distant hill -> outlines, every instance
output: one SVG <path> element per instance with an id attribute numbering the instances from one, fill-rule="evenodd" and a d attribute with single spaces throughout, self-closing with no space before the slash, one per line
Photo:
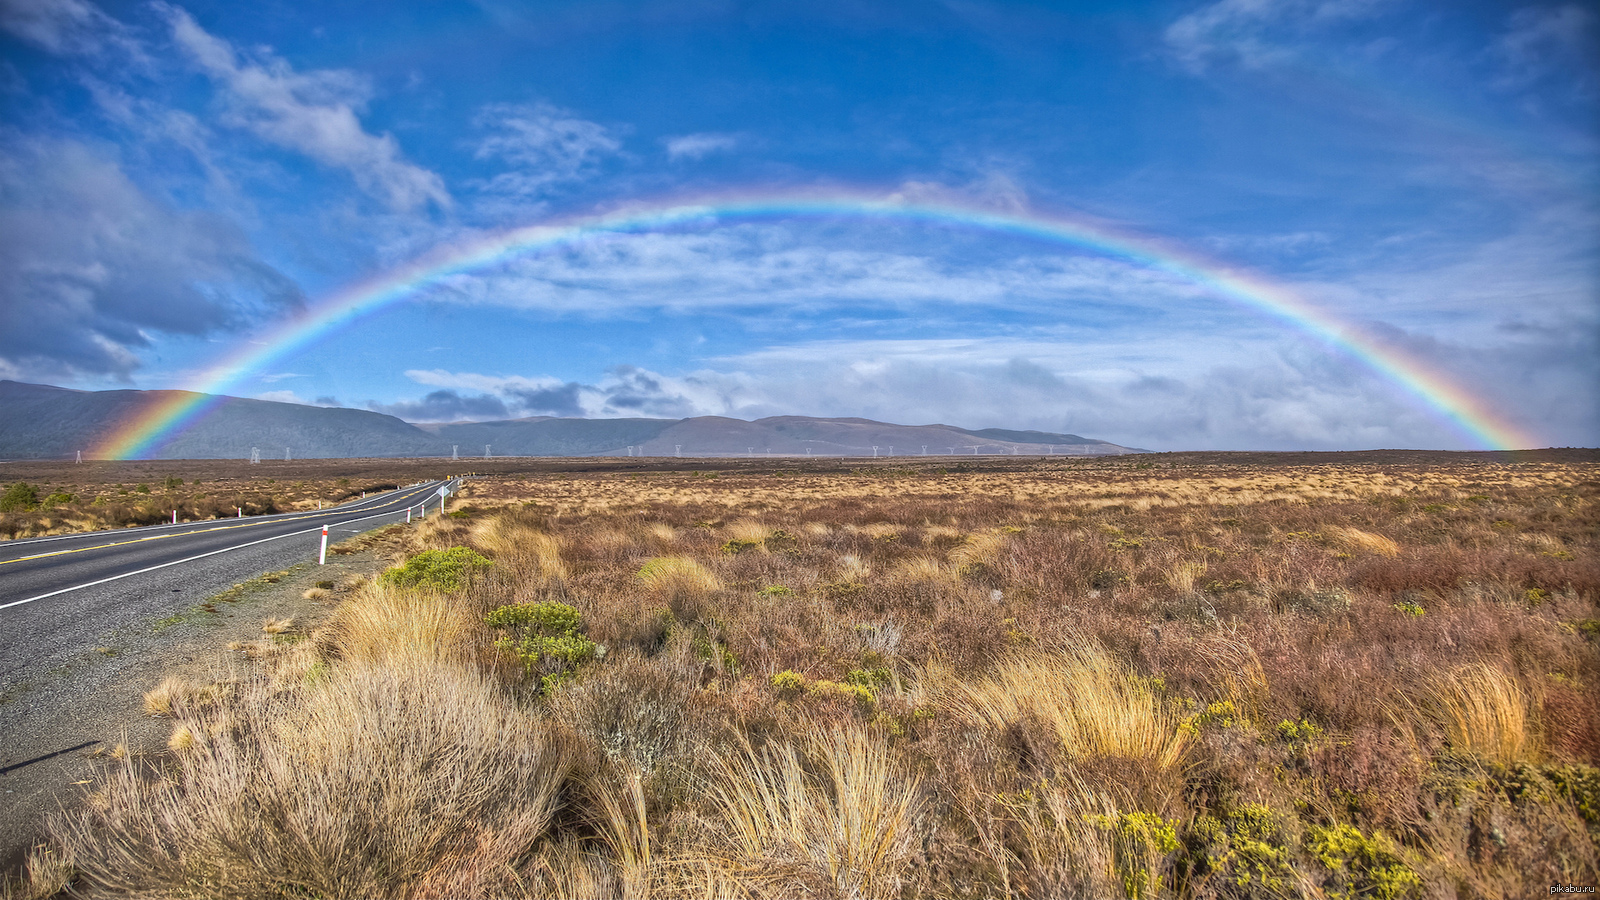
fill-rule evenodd
<path id="1" fill-rule="evenodd" d="M 544 417 L 482 422 L 416 425 L 375 412 L 226 397 L 220 397 L 213 409 L 155 452 L 160 459 L 248 458 L 254 446 L 267 458 L 282 458 L 286 448 L 294 458 L 450 456 L 455 445 L 463 457 L 480 457 L 486 444 L 494 456 L 579 456 L 618 455 L 712 457 L 752 454 L 838 456 L 906 456 L 926 454 L 1111 455 L 1145 452 L 1071 434 L 995 429 L 972 430 L 946 425 L 904 426 L 857 418 L 770 417 L 752 421 L 712 416 L 683 419 L 589 419 Z M 0 459 L 70 458 L 77 451 L 92 452 L 123 422 L 152 405 L 188 392 L 115 390 L 94 392 L 0 380 Z"/>

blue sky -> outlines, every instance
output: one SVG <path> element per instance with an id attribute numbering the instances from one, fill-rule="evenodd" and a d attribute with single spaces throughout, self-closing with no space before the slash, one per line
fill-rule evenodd
<path id="1" fill-rule="evenodd" d="M 1545 445 L 1600 445 L 1600 16 L 1582 4 L 1297 0 L 1073 4 L 952 2 L 178 3 L 0 0 L 0 377 L 89 388 L 191 386 L 209 364 L 345 287 L 435 250 L 509 228 L 700 196 L 854 193 L 1098 221 L 1271 280 L 1464 386 Z M 1062 430 L 1153 449 L 1468 447 L 1471 442 L 1411 395 L 1340 350 L 1178 278 L 1111 256 L 978 230 L 840 219 L 716 221 L 506 260 L 387 308 L 229 385 L 230 394 L 384 410 L 415 421 L 539 415 L 857 415 L 899 422 Z"/>

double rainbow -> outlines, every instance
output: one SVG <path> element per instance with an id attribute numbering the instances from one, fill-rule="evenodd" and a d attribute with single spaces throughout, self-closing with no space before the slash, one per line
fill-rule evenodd
<path id="1" fill-rule="evenodd" d="M 1126 260 L 1179 277 L 1264 314 L 1343 351 L 1405 390 L 1476 445 L 1489 449 L 1511 449 L 1537 446 L 1531 437 L 1452 380 L 1397 349 L 1384 345 L 1263 277 L 1227 268 L 1146 238 L 1134 238 L 1093 223 L 1034 214 L 1001 213 L 944 203 L 904 202 L 845 195 L 825 197 L 768 197 L 671 204 L 498 232 L 471 243 L 443 248 L 371 279 L 353 285 L 280 325 L 258 343 L 248 344 L 217 362 L 191 385 L 192 392 L 171 392 L 121 422 L 94 453 L 101 458 L 129 459 L 149 457 L 219 402 L 218 394 L 275 359 L 303 347 L 373 311 L 401 301 L 450 276 L 491 266 L 508 258 L 609 236 L 731 221 L 814 217 L 919 222 L 979 230 L 1062 244 Z"/>

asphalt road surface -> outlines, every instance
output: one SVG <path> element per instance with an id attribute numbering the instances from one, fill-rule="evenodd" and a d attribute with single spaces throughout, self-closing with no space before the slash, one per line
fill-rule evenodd
<path id="1" fill-rule="evenodd" d="M 0 831 L 12 832 L 8 814 L 32 813 L 42 800 L 19 779 L 29 769 L 57 764 L 101 737 L 107 718 L 129 705 L 127 680 L 138 660 L 162 652 L 163 639 L 152 626 L 164 618 L 187 612 L 204 600 L 258 575 L 317 560 L 322 528 L 329 527 L 329 545 L 362 532 L 407 520 L 425 501 L 429 515 L 438 515 L 441 483 L 434 480 L 325 510 L 116 530 L 0 543 L 0 787 Z M 13 855 L 18 835 L 0 833 L 0 857 Z"/>

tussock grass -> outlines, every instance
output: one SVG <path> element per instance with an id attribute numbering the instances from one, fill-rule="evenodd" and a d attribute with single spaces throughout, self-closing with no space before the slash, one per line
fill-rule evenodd
<path id="1" fill-rule="evenodd" d="M 1537 762 L 1542 754 L 1533 702 L 1526 688 L 1501 667 L 1477 664 L 1440 674 L 1423 694 L 1418 709 L 1429 723 L 1442 729 L 1449 745 L 1454 749 L 1508 766 L 1524 761 Z"/>
<path id="2" fill-rule="evenodd" d="M 107 804 L 59 826 L 76 866 L 95 889 L 132 895 L 200 892 L 215 896 L 455 896 L 505 893 L 514 884 L 510 867 L 548 831 L 567 769 L 558 739 L 528 720 L 499 688 L 469 670 L 454 666 L 401 670 L 355 665 L 341 671 L 323 687 L 298 697 L 256 697 L 239 726 L 196 740 L 175 758 L 176 770 L 152 783 L 131 764 L 109 778 Z M 207 732 L 203 722 L 182 724 L 193 734 Z"/>
<path id="3" fill-rule="evenodd" d="M 194 695 L 197 689 L 186 679 L 175 676 L 169 676 L 143 695 L 144 708 L 147 714 L 152 716 L 171 717 L 175 711 L 184 708 Z"/>
<path id="4" fill-rule="evenodd" d="M 522 583 L 542 584 L 554 579 L 568 578 L 568 571 L 562 559 L 559 539 L 531 523 L 513 515 L 503 514 L 485 520 L 474 527 L 472 537 L 473 543 L 489 552 L 502 572 L 508 573 Z"/>
<path id="5" fill-rule="evenodd" d="M 740 541 L 746 541 L 759 544 L 767 539 L 770 535 L 772 530 L 767 526 L 752 519 L 739 519 L 726 526 L 724 530 L 725 537 L 729 540 Z"/>
<path id="6" fill-rule="evenodd" d="M 638 571 L 637 577 L 648 589 L 659 594 L 671 595 L 680 594 L 699 596 L 721 590 L 722 584 L 719 578 L 706 567 L 694 559 L 686 557 L 658 557 L 650 560 Z"/>
<path id="7" fill-rule="evenodd" d="M 1126 666 L 1093 643 L 1082 642 L 1064 652 L 1021 652 L 1001 661 L 990 676 L 974 681 L 952 683 L 944 692 L 944 706 L 963 719 L 1002 731 L 1024 731 L 1037 724 L 1053 740 L 1056 748 L 1070 758 L 1114 757 L 1134 760 L 1160 770 L 1178 765 L 1189 742 L 1176 717 Z"/>
<path id="8" fill-rule="evenodd" d="M 1384 536 L 1352 527 L 1342 527 L 1334 526 L 1326 530 L 1331 539 L 1340 545 L 1354 550 L 1391 558 L 1400 556 L 1400 545 L 1393 540 Z"/>
<path id="9" fill-rule="evenodd" d="M 187 745 L 129 760 L 56 847 L 90 862 L 73 888 L 83 894 L 539 897 L 1036 897 L 1519 896 L 1600 876 L 1591 812 L 1600 753 L 1594 621 L 1600 621 L 1599 469 L 1481 462 L 1433 467 L 1181 465 L 1162 459 L 1026 462 L 1004 472 L 906 468 L 890 475 L 740 471 L 504 479 L 470 483 L 471 520 L 443 519 L 404 533 L 413 575 L 351 585 L 328 621 L 298 642 L 252 642 L 253 679 L 167 703 Z M 562 647 L 533 640 L 498 648 L 485 618 L 506 607 L 542 609 L 581 624 L 587 652 L 562 657 L 561 678 L 539 683 L 526 673 Z M 471 578 L 423 577 L 445 558 L 471 562 Z"/>
<path id="10" fill-rule="evenodd" d="M 743 871 L 778 878 L 794 893 L 821 891 L 834 896 L 870 898 L 898 896 L 919 841 L 919 816 L 925 801 L 920 779 L 898 762 L 882 736 L 860 727 L 810 729 L 805 738 L 756 748 L 746 742 L 717 757 L 703 789 L 715 814 L 713 829 L 730 862 Z"/>
<path id="11" fill-rule="evenodd" d="M 959 569 L 977 565 L 992 566 L 997 562 L 999 555 L 1005 544 L 1004 537 L 990 533 L 968 535 L 963 543 L 954 548 L 950 554 L 950 562 Z"/>
<path id="12" fill-rule="evenodd" d="M 431 666 L 461 664 L 476 658 L 479 646 L 488 640 L 481 623 L 472 611 L 440 594 L 414 592 L 373 581 L 357 591 L 335 611 L 327 626 L 334 654 L 348 662 L 410 670 L 425 670 Z"/>
<path id="13" fill-rule="evenodd" d="M 900 578 L 911 581 L 932 582 L 948 582 L 954 580 L 954 574 L 941 560 L 925 556 L 917 556 L 906 560 L 897 567 L 895 574 Z"/>
<path id="14" fill-rule="evenodd" d="M 293 628 L 295 623 L 293 617 L 287 618 L 269 618 L 263 623 L 262 630 L 264 633 L 276 635 L 290 632 Z"/>

